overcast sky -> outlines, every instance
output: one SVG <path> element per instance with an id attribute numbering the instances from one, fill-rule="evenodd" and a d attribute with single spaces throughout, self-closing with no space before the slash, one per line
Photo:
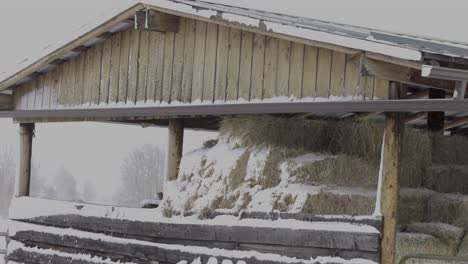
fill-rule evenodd
<path id="1" fill-rule="evenodd" d="M 386 30 L 464 42 L 468 43 L 465 18 L 468 7 L 468 1 L 462 0 L 338 0 L 212 0 L 221 3 L 242 5 L 253 8 L 263 8 L 272 11 Z M 40 167 L 40 172 L 45 176 L 51 176 L 62 165 L 71 170 L 81 184 L 86 180 L 91 180 L 98 186 L 106 186 L 103 190 L 113 190 L 117 189 L 121 161 L 133 147 L 148 143 L 165 147 L 167 133 L 165 129 L 155 128 L 142 128 L 135 126 L 121 126 L 97 123 L 62 123 L 50 125 L 38 125 L 34 148 L 34 158 Z M 118 12 L 138 1 L 128 0 L 0 0 L 0 73 L 7 71 L 31 55 L 39 55 L 51 45 L 68 41 L 78 32 L 100 17 L 102 18 Z M 0 146 L 10 145 L 17 148 L 17 125 L 13 125 L 11 120 L 0 120 Z M 198 146 L 207 135 L 202 133 L 188 133 L 189 149 Z M 145 0 L 145 2 L 154 3 L 159 0 Z"/>

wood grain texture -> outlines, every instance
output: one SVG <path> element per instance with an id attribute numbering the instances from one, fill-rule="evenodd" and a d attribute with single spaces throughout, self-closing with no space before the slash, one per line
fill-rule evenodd
<path id="1" fill-rule="evenodd" d="M 43 94 L 44 84 L 44 76 L 42 73 L 37 79 L 36 86 L 34 87 L 35 91 L 35 98 L 34 105 L 34 109 L 41 109 L 42 107 Z"/>
<path id="2" fill-rule="evenodd" d="M 253 33 L 246 31 L 242 31 L 241 42 L 241 50 L 239 72 L 239 79 L 238 98 L 245 100 L 250 100 L 251 80 L 252 74 L 253 45 Z"/>
<path id="3" fill-rule="evenodd" d="M 303 44 L 295 43 L 291 43 L 291 60 L 289 80 L 289 97 L 294 98 L 301 98 L 302 96 L 303 73 L 304 67 L 304 50 L 305 48 Z"/>
<path id="4" fill-rule="evenodd" d="M 137 100 L 137 92 L 139 67 L 139 63 L 140 41 L 141 31 L 137 30 L 131 30 L 130 43 L 129 57 L 128 76 L 127 92 L 126 103 L 129 104 L 135 104 Z"/>
<path id="5" fill-rule="evenodd" d="M 129 73 L 129 64 L 130 44 L 131 34 L 132 30 L 127 30 L 122 33 L 121 48 L 120 58 L 119 77 L 119 83 L 118 98 L 117 98 L 119 103 L 125 103 L 127 98 L 127 92 Z"/>
<path id="6" fill-rule="evenodd" d="M 232 101 L 237 100 L 238 95 L 239 79 L 239 72 L 241 48 L 241 31 L 237 29 L 232 29 L 231 27 L 229 37 L 228 60 L 227 76 L 226 97 L 226 101 Z"/>
<path id="7" fill-rule="evenodd" d="M 207 23 L 200 21 L 196 21 L 195 44 L 195 50 L 193 66 L 193 77 L 192 90 L 191 101 L 202 101 L 203 97 L 204 74 L 205 62 L 205 55 L 207 39 Z"/>
<path id="8" fill-rule="evenodd" d="M 106 104 L 109 102 L 109 93 L 110 75 L 111 67 L 112 47 L 112 38 L 105 40 L 103 44 L 102 61 L 101 69 L 100 90 L 100 102 Z"/>
<path id="9" fill-rule="evenodd" d="M 67 87 L 66 83 L 67 79 L 67 75 L 70 62 L 65 62 L 58 67 L 59 81 L 58 100 L 58 104 L 61 105 L 65 105 L 66 100 L 67 96 Z M 91 88 L 91 84 L 87 90 L 88 93 L 85 95 L 89 95 L 89 89 Z M 92 73 L 92 69 L 90 69 L 89 71 L 90 75 Z M 31 109 L 34 109 L 34 102 L 32 106 L 33 108 Z M 92 63 L 92 60 L 90 60 L 90 63 Z M 35 101 L 30 101 L 33 102 Z"/>
<path id="10" fill-rule="evenodd" d="M 376 77 L 374 83 L 374 99 L 388 99 L 389 87 L 389 81 L 387 80 L 381 79 Z"/>
<path id="11" fill-rule="evenodd" d="M 356 56 L 347 55 L 346 64 L 346 72 L 345 87 L 345 91 L 344 96 L 348 96 L 347 97 L 351 96 L 354 98 L 358 98 L 361 94 L 360 81 L 361 75 L 361 71 L 360 65 L 361 55 L 354 55 Z"/>
<path id="12" fill-rule="evenodd" d="M 332 66 L 332 51 L 327 49 L 319 49 L 318 53 L 318 57 L 317 80 L 317 84 L 316 88 L 317 92 L 317 97 L 325 98 L 329 98 L 330 92 L 331 64 Z"/>
<path id="13" fill-rule="evenodd" d="M 302 98 L 315 97 L 317 93 L 316 91 L 317 79 L 317 75 L 318 53 L 318 48 L 311 46 L 306 45 L 304 53 L 304 64 L 303 79 Z"/>
<path id="14" fill-rule="evenodd" d="M 174 45 L 174 50 L 172 72 L 172 84 L 170 102 L 181 102 L 182 82 L 183 74 L 184 58 L 184 54 L 185 38 L 187 19 L 181 19 L 180 23 L 180 27 L 179 31 L 175 34 Z"/>
<path id="15" fill-rule="evenodd" d="M 215 89 L 217 62 L 218 33 L 219 26 L 214 24 L 208 23 L 207 27 L 207 31 L 205 53 L 204 71 L 203 78 L 203 102 L 213 102 L 215 97 Z"/>
<path id="16" fill-rule="evenodd" d="M 289 97 L 289 83 L 291 52 L 291 42 L 284 40 L 279 40 L 278 47 L 278 56 L 277 79 L 277 88 L 276 95 L 278 96 Z"/>
<path id="17" fill-rule="evenodd" d="M 252 63 L 251 84 L 251 90 L 250 99 L 254 99 L 261 100 L 263 97 L 264 75 L 265 59 L 265 45 L 266 39 L 264 35 L 258 34 L 254 34 L 253 47 Z"/>
<path id="18" fill-rule="evenodd" d="M 346 62 L 346 54 L 344 53 L 334 51 L 332 54 L 331 80 L 330 87 L 330 94 L 331 96 L 340 97 L 344 95 L 345 85 Z"/>
<path id="19" fill-rule="evenodd" d="M 215 101 L 225 101 L 226 97 L 227 74 L 228 62 L 228 56 L 230 31 L 228 27 L 223 26 L 219 26 L 218 39 L 217 51 L 216 70 L 215 93 Z"/>
<path id="20" fill-rule="evenodd" d="M 278 60 L 278 44 L 279 40 L 275 38 L 270 37 L 266 37 L 265 52 L 264 80 L 263 93 L 263 97 L 264 99 L 268 98 L 272 98 L 276 96 L 277 84 Z"/>
<path id="21" fill-rule="evenodd" d="M 112 48 L 111 52 L 110 71 L 109 92 L 109 96 L 108 101 L 110 104 L 114 104 L 118 102 L 119 88 L 119 83 L 120 63 L 121 49 L 122 33 L 120 32 L 116 34 L 111 38 Z"/>
<path id="22" fill-rule="evenodd" d="M 73 58 L 70 62 L 70 63 L 68 71 L 66 85 L 67 93 L 66 102 L 65 102 L 67 106 L 72 107 L 74 104 L 74 99 L 75 87 L 77 75 L 77 68 L 79 67 L 78 62 L 78 58 Z"/>
<path id="23" fill-rule="evenodd" d="M 50 109 L 50 101 L 52 86 L 52 72 L 47 72 L 45 75 L 44 88 L 43 97 L 42 108 L 45 109 Z"/>
<path id="24" fill-rule="evenodd" d="M 147 72 L 148 76 L 146 96 L 146 101 L 160 101 L 162 97 L 162 85 L 164 65 L 164 57 L 165 35 L 160 32 L 153 32 L 152 30 L 149 34 L 149 39 L 148 68 Z"/>
<path id="25" fill-rule="evenodd" d="M 84 54 L 80 54 L 76 59 L 77 59 L 76 72 L 74 90 L 73 95 L 74 93 L 73 100 L 73 104 L 76 105 L 80 105 L 82 104 L 83 96 L 84 85 L 85 63 L 85 58 Z"/>
<path id="26" fill-rule="evenodd" d="M 143 30 L 140 34 L 138 62 L 137 86 L 136 97 L 136 102 L 142 103 L 146 102 L 147 91 L 147 87 L 149 76 L 148 72 L 149 60 L 150 33 L 149 31 Z"/>
<path id="27" fill-rule="evenodd" d="M 182 77 L 182 82 L 181 101 L 187 103 L 191 102 L 192 91 L 193 75 L 194 66 L 195 46 L 195 40 L 196 24 L 194 20 L 187 20 L 186 25 L 185 39 L 184 50 L 184 61 Z"/>
<path id="28" fill-rule="evenodd" d="M 162 96 L 162 101 L 166 102 L 170 102 L 171 98 L 172 81 L 173 59 L 175 39 L 175 33 L 166 33 L 165 36 L 164 59 L 163 75 Z"/>

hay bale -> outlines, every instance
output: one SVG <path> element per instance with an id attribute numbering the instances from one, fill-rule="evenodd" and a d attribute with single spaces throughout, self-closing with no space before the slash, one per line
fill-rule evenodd
<path id="1" fill-rule="evenodd" d="M 430 198 L 435 192 L 425 189 L 414 189 L 404 188 L 400 190 L 399 209 L 398 213 L 399 221 L 399 225 L 403 227 L 413 222 L 425 222 L 427 218 L 427 208 L 428 202 Z"/>
<path id="2" fill-rule="evenodd" d="M 397 259 L 398 264 L 400 260 L 403 256 L 409 255 L 420 254 L 427 254 L 447 256 L 452 256 L 452 249 L 439 239 L 433 236 L 427 234 L 415 233 L 399 232 L 397 235 L 396 251 Z M 436 264 L 447 264 L 452 262 L 440 261 L 416 260 L 411 260 L 406 262 L 406 264 L 429 264 L 427 263 Z"/>
<path id="3" fill-rule="evenodd" d="M 433 163 L 447 164 L 451 164 L 468 165 L 468 157 L 465 155 L 468 151 L 468 141 L 466 137 L 462 136 L 455 135 L 451 136 L 446 136 L 439 134 L 433 134 L 434 142 L 433 149 L 434 149 L 432 157 Z"/>
<path id="4" fill-rule="evenodd" d="M 458 251 L 457 256 L 464 256 L 468 257 L 468 235 L 465 234 L 465 235 L 460 246 Z"/>
<path id="5" fill-rule="evenodd" d="M 340 186 L 350 186 L 369 187 L 376 188 L 378 180 L 378 167 L 362 159 L 347 155 L 337 155 L 323 160 L 305 163 L 305 164 L 294 169 L 290 172 L 291 176 L 296 177 L 299 183 L 315 185 Z"/>
<path id="6" fill-rule="evenodd" d="M 462 239 L 465 233 L 465 229 L 451 225 L 443 223 L 413 223 L 407 226 L 406 232 L 414 233 L 427 234 L 439 239 L 446 245 L 450 255 L 455 255 L 457 252 Z"/>
<path id="7" fill-rule="evenodd" d="M 434 193 L 430 198 L 428 202 L 427 219 L 430 222 L 441 222 L 463 227 L 467 226 L 468 222 L 468 197 L 466 196 L 454 194 L 450 194 Z"/>
<path id="8" fill-rule="evenodd" d="M 448 165 L 434 165 L 430 166 L 427 170 L 427 174 L 425 182 L 425 187 L 439 192 L 448 193 L 459 193 L 468 194 L 468 166 L 450 164 Z"/>
<path id="9" fill-rule="evenodd" d="M 322 191 L 318 194 L 312 194 L 308 196 L 303 208 L 302 212 L 306 213 L 322 215 L 370 215 L 373 213 L 375 206 L 375 197 L 366 195 L 352 194 L 338 194 L 331 191 Z"/>

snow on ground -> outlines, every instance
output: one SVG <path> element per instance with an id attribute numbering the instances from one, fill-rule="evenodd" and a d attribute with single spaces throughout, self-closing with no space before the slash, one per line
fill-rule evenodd
<path id="1" fill-rule="evenodd" d="M 14 236 L 18 231 L 25 230 L 32 230 L 62 236 L 68 235 L 97 240 L 110 243 L 127 244 L 133 244 L 149 246 L 170 250 L 177 250 L 194 254 L 199 254 L 210 255 L 214 257 L 222 259 L 237 258 L 243 258 L 247 259 L 252 258 L 265 261 L 279 261 L 287 263 L 295 263 L 299 262 L 299 259 L 271 253 L 261 253 L 254 251 L 243 251 L 229 250 L 214 248 L 210 248 L 195 246 L 186 246 L 174 244 L 165 244 L 115 237 L 102 234 L 88 232 L 71 229 L 64 229 L 42 226 L 33 225 L 25 223 L 16 222 L 11 224 L 10 236 Z M 322 263 L 359 264 L 374 264 L 375 262 L 367 260 L 361 259 L 345 260 L 340 258 L 330 257 L 317 257 L 319 258 L 301 261 L 305 264 L 312 263 L 317 264 L 317 262 Z M 17 242 L 11 242 L 8 247 L 8 251 L 12 252 L 16 249 L 20 248 L 32 252 L 36 252 L 44 254 L 58 254 L 66 256 L 70 254 L 61 253 L 51 250 L 45 250 L 34 248 L 25 248 L 24 244 Z M 83 255 L 79 255 L 79 258 L 88 258 L 91 256 Z"/>

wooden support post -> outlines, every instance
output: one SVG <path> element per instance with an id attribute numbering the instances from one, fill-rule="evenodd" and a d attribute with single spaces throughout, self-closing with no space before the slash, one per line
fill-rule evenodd
<path id="1" fill-rule="evenodd" d="M 398 214 L 399 192 L 400 160 L 401 146 L 403 130 L 403 122 L 402 113 L 386 113 L 384 146 L 383 157 L 383 171 L 381 204 L 383 219 L 383 231 L 381 245 L 381 264 L 395 264 L 396 256 L 396 244 L 397 224 Z M 390 84 L 390 97 L 394 99 L 398 97 L 398 86 L 395 82 Z"/>
<path id="2" fill-rule="evenodd" d="M 182 156 L 183 147 L 184 125 L 183 119 L 169 119 L 168 133 L 169 131 L 168 138 L 168 150 L 166 172 L 166 179 L 170 181 L 176 180 L 178 176 L 180 163 Z"/>
<path id="3" fill-rule="evenodd" d="M 442 132 L 444 129 L 445 113 L 443 112 L 428 112 L 427 121 L 427 127 L 429 131 L 436 132 Z M 445 97 L 445 91 L 436 89 L 429 89 L 429 99 L 444 99 Z"/>
<path id="4" fill-rule="evenodd" d="M 18 197 L 25 196 L 29 196 L 30 190 L 31 164 L 32 146 L 32 142 L 34 134 L 35 124 L 33 123 L 21 123 L 19 128 L 20 144 L 20 149 L 19 172 L 16 181 L 16 185 L 15 196 Z"/>

